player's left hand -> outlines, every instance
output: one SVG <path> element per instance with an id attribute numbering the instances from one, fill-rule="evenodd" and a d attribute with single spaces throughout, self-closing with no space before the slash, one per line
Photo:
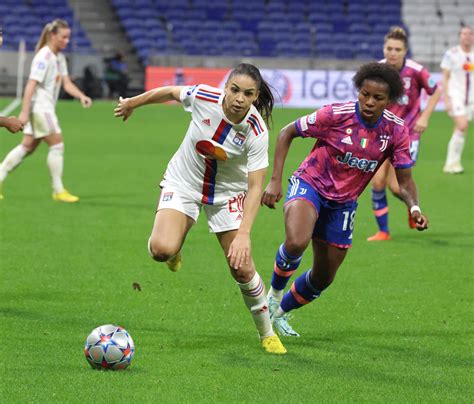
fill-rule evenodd
<path id="1" fill-rule="evenodd" d="M 84 107 L 82 108 L 87 108 L 91 107 L 92 103 L 92 99 L 90 97 L 83 95 L 80 99 L 81 105 Z"/>
<path id="2" fill-rule="evenodd" d="M 251 244 L 249 235 L 242 234 L 237 232 L 236 236 L 230 245 L 227 256 L 231 268 L 238 269 L 245 265 L 248 265 L 250 261 Z"/>
<path id="3" fill-rule="evenodd" d="M 420 211 L 415 211 L 412 213 L 412 217 L 416 224 L 416 226 L 417 230 L 422 231 L 427 229 L 428 227 L 429 221 L 427 217 L 419 212 Z"/>
<path id="4" fill-rule="evenodd" d="M 414 130 L 418 133 L 423 133 L 426 129 L 428 125 L 428 121 L 426 118 L 422 117 L 420 117 L 416 122 Z"/>
<path id="5" fill-rule="evenodd" d="M 117 117 L 123 117 L 123 121 L 125 121 L 130 117 L 133 112 L 133 108 L 130 106 L 129 102 L 129 98 L 125 98 L 119 97 L 119 101 L 116 108 L 114 110 L 114 116 Z"/>

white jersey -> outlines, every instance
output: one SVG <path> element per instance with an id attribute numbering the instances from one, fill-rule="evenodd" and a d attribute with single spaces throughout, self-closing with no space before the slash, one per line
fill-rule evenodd
<path id="1" fill-rule="evenodd" d="M 256 108 L 252 105 L 248 113 L 240 124 L 234 124 L 226 118 L 222 106 L 224 90 L 204 85 L 197 86 L 184 87 L 180 95 L 181 102 L 185 110 L 191 113 L 192 119 L 184 139 L 178 150 L 169 163 L 161 185 L 176 187 L 186 191 L 193 199 L 201 203 L 209 205 L 217 204 L 227 201 L 231 196 L 248 190 L 248 173 L 257 170 L 268 167 L 268 131 L 264 122 Z"/>
<path id="2" fill-rule="evenodd" d="M 448 84 L 448 96 L 454 100 L 461 100 L 465 105 L 474 104 L 474 49 L 467 53 L 462 50 L 461 46 L 458 45 L 446 51 L 441 63 L 441 68 L 450 71 L 450 76 Z"/>
<path id="3" fill-rule="evenodd" d="M 29 78 L 38 82 L 35 92 L 32 98 L 32 112 L 50 110 L 54 110 L 59 94 L 62 85 L 63 77 L 68 75 L 67 64 L 64 55 L 60 53 L 54 54 L 48 46 L 43 46 L 35 55 L 33 59 Z"/>

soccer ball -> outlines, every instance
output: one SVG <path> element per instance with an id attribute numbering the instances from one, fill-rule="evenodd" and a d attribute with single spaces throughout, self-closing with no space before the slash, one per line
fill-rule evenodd
<path id="1" fill-rule="evenodd" d="M 89 334 L 85 342 L 84 351 L 85 357 L 93 369 L 108 369 L 115 370 L 124 369 L 129 366 L 134 355 L 135 348 L 131 335 L 122 327 L 110 324 L 106 324 L 96 328 Z"/>

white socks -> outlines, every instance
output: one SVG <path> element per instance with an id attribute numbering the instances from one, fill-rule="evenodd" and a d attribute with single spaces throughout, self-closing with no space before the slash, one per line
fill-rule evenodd
<path id="1" fill-rule="evenodd" d="M 446 161 L 446 165 L 449 165 L 461 162 L 461 157 L 465 142 L 465 137 L 463 132 L 455 130 L 448 144 L 448 148 Z"/>
<path id="2" fill-rule="evenodd" d="M 270 319 L 267 300 L 265 294 L 265 288 L 261 278 L 257 272 L 256 272 L 252 280 L 245 284 L 237 283 L 240 288 L 245 303 L 251 313 L 258 332 L 261 338 L 275 335 L 273 331 Z"/>
<path id="3" fill-rule="evenodd" d="M 22 144 L 20 144 L 10 151 L 0 165 L 0 182 L 3 182 L 10 171 L 12 171 L 15 167 L 19 165 L 27 153 L 27 151 Z"/>
<path id="4" fill-rule="evenodd" d="M 64 191 L 64 187 L 62 182 L 62 178 L 64 161 L 64 144 L 65 143 L 61 142 L 50 147 L 47 158 L 47 163 L 51 175 L 53 191 L 57 193 Z"/>
<path id="5" fill-rule="evenodd" d="M 267 299 L 268 298 L 272 297 L 279 302 L 281 302 L 282 299 L 284 294 L 284 289 L 280 290 L 275 289 L 272 287 L 270 287 L 270 289 L 267 295 Z"/>

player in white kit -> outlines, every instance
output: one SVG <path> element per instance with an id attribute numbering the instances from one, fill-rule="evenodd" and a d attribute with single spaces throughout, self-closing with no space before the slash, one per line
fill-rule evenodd
<path id="1" fill-rule="evenodd" d="M 286 350 L 274 332 L 270 321 L 264 283 L 255 268 L 251 253 L 250 232 L 258 210 L 263 189 L 263 183 L 268 165 L 268 131 L 265 123 L 270 119 L 273 103 L 273 97 L 267 84 L 262 78 L 258 69 L 252 65 L 242 63 L 231 71 L 224 90 L 204 85 L 160 87 L 132 98 L 120 99 L 114 115 L 126 120 L 136 108 L 148 104 L 175 101 L 181 102 L 185 110 L 191 113 L 191 122 L 181 145 L 169 163 L 161 183 L 161 195 L 148 247 L 151 255 L 157 261 L 166 262 L 171 270 L 176 271 L 181 265 L 180 251 L 187 234 L 198 217 L 202 207 L 206 213 L 210 231 L 215 233 L 227 259 L 231 272 L 241 291 L 245 303 L 252 315 L 264 349 L 269 353 L 284 354 Z"/>
<path id="2" fill-rule="evenodd" d="M 55 108 L 61 86 L 63 86 L 65 91 L 72 96 L 79 99 L 83 107 L 88 108 L 92 101 L 69 78 L 65 56 L 61 53 L 69 43 L 71 31 L 66 21 L 57 19 L 50 23 L 46 24 L 36 47 L 36 53 L 33 59 L 29 79 L 24 90 L 23 104 L 19 119 L 25 124 L 24 135 L 22 143 L 10 151 L 0 165 L 0 185 L 2 184 L 9 172 L 19 165 L 26 156 L 34 152 L 43 139 L 49 146 L 47 162 L 52 179 L 53 195 L 54 200 L 64 202 L 77 202 L 79 198 L 69 193 L 64 187 L 62 181 L 64 158 L 64 146 L 62 132 L 56 115 Z"/>
<path id="3" fill-rule="evenodd" d="M 463 27 L 460 32 L 458 45 L 446 51 L 441 63 L 443 75 L 443 85 L 446 109 L 454 122 L 454 131 L 448 145 L 446 161 L 443 170 L 445 173 L 454 174 L 462 173 L 464 170 L 461 163 L 461 157 L 465 142 L 465 138 L 469 123 L 473 119 L 474 113 L 474 32 L 472 27 Z"/>

